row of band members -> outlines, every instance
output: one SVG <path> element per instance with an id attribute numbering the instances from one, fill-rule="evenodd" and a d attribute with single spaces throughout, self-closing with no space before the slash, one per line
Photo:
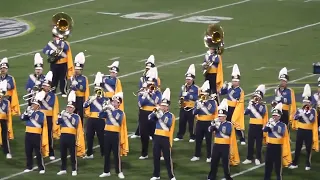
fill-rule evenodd
<path id="1" fill-rule="evenodd" d="M 207 130 L 210 125 L 210 121 L 214 118 L 210 109 L 214 109 L 217 104 L 208 103 L 207 110 L 204 110 L 196 103 L 199 95 L 198 91 L 205 93 L 212 91 L 208 82 L 203 86 L 209 86 L 205 91 L 201 91 L 201 89 L 194 84 L 195 72 L 194 65 L 191 65 L 186 74 L 186 84 L 182 87 L 181 96 L 183 99 L 182 107 L 180 113 L 179 131 L 175 141 L 180 140 L 185 132 L 186 121 L 189 121 L 189 129 L 192 125 L 191 119 L 193 120 L 196 110 L 201 110 L 197 117 L 198 121 L 196 128 L 196 135 L 193 135 L 193 131 L 190 131 L 190 143 L 196 138 L 196 149 L 195 156 L 190 160 L 195 161 L 200 159 L 201 143 L 204 135 L 206 136 L 207 146 L 207 162 L 211 162 L 211 141 L 210 134 Z M 147 69 L 151 69 L 140 79 L 140 86 L 149 90 L 139 91 L 139 104 L 140 108 L 139 117 L 139 122 L 141 135 L 142 151 L 140 159 L 144 159 L 148 158 L 148 142 L 149 136 L 152 136 L 154 131 L 154 124 L 146 118 L 146 114 L 150 114 L 156 104 L 160 104 L 161 94 L 158 88 L 151 90 L 149 82 L 153 82 L 156 88 L 160 83 L 154 63 L 154 57 L 152 56 L 146 61 Z M 240 73 L 236 64 L 233 69 L 232 78 L 232 84 L 228 84 L 224 83 L 221 90 L 221 94 L 227 94 L 228 104 L 228 121 L 232 120 L 240 138 L 241 144 L 245 144 L 244 135 L 244 125 L 242 116 L 244 111 L 243 107 L 244 95 L 243 90 L 239 87 Z M 46 98 L 42 100 L 41 107 L 47 118 L 49 133 L 55 135 L 54 131 L 58 131 L 53 122 L 58 111 L 58 103 L 53 91 L 50 90 L 51 83 L 44 83 L 45 81 L 52 82 L 52 73 L 48 73 L 46 78 L 42 73 L 43 62 L 39 54 L 35 54 L 35 74 L 30 75 L 27 85 L 27 90 L 30 91 L 34 86 L 40 83 L 47 93 Z M 79 53 L 75 59 L 75 74 L 71 83 L 71 89 L 76 92 L 75 111 L 83 117 L 83 104 L 89 95 L 89 91 L 87 78 L 81 74 L 85 58 L 83 53 Z M 283 103 L 281 120 L 287 124 L 289 121 L 289 117 L 288 109 L 295 114 L 295 106 L 293 89 L 285 88 L 288 76 L 285 68 L 280 71 L 279 76 L 282 86 L 277 89 L 279 94 L 276 96 L 276 100 Z M 1 79 L 5 84 L 7 91 L 3 91 L 9 96 L 11 115 L 19 114 L 19 104 L 13 100 L 18 97 L 15 88 L 14 78 L 6 73 L 9 67 L 7 59 L 1 60 Z M 115 77 L 119 70 L 119 63 L 115 62 L 110 67 L 110 76 L 103 77 L 101 85 L 107 90 L 105 96 L 109 98 L 114 94 L 122 91 L 121 83 L 119 79 Z M 250 125 L 249 136 L 249 142 L 248 155 L 247 160 L 243 163 L 250 163 L 253 159 L 253 140 L 257 140 L 257 153 L 255 163 L 260 165 L 261 157 L 261 147 L 260 143 L 261 135 L 258 136 Z M 99 139 L 99 143 L 103 145 L 102 134 L 98 129 L 103 122 L 95 122 L 90 124 L 86 133 L 88 139 L 93 138 L 94 130 L 98 130 L 97 134 Z M 87 142 L 88 150 L 85 158 L 93 158 L 92 147 L 92 140 Z M 266 109 L 260 107 L 256 107 L 262 118 L 265 117 Z M 259 119 L 255 113 L 248 113 L 255 118 L 250 118 L 250 124 L 255 124 L 255 119 Z M 11 157 L 8 146 L 4 143 L 4 149 L 8 159 Z M 54 160 L 54 152 L 52 146 L 49 150 L 50 159 Z M 260 86 L 256 92 L 259 92 L 262 99 L 264 93 Z M 97 118 L 97 113 L 93 113 L 89 111 L 91 118 Z M 5 123 L 1 123 L 1 128 L 6 129 Z M 306 169 L 310 169 L 310 164 L 307 163 Z M 49 138 L 49 144 L 52 144 L 52 138 Z M 9 139 L 14 137 L 9 132 Z M 296 167 L 295 161 L 291 167 Z M 4 136 L 0 139 L 5 142 Z M 263 106 L 260 102 L 256 104 Z M 312 97 L 311 94 L 305 97 Z M 313 99 L 316 100 L 316 93 Z M 215 59 L 220 58 L 216 55 Z M 102 148 L 101 153 L 105 152 Z M 202 102 L 209 102 L 211 102 L 207 100 Z M 88 130 L 92 129 L 90 134 Z M 313 141 L 309 139 L 308 143 Z M 310 150 L 307 150 L 310 155 Z M 250 135 L 252 131 L 253 136 Z"/>

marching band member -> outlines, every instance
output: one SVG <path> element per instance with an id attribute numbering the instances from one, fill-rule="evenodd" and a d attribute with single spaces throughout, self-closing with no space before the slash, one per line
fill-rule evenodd
<path id="1" fill-rule="evenodd" d="M 103 76 L 101 72 L 97 72 L 94 82 L 95 86 L 94 90 L 95 94 L 94 96 L 90 96 L 88 100 L 84 102 L 83 107 L 88 109 L 89 115 L 88 113 L 88 118 L 86 126 L 86 132 L 87 150 L 86 155 L 83 159 L 90 159 L 94 158 L 93 153 L 93 142 L 95 134 L 96 133 L 97 135 L 100 147 L 100 152 L 102 157 L 104 154 L 104 129 L 105 123 L 104 119 L 100 118 L 99 117 L 99 113 L 100 111 L 101 113 L 104 102 L 108 101 L 108 98 L 104 97 L 103 86 Z"/>
<path id="2" fill-rule="evenodd" d="M 60 135 L 60 128 L 57 124 L 59 109 L 59 105 L 58 98 L 52 90 L 51 87 L 52 82 L 53 74 L 50 70 L 45 76 L 45 80 L 42 84 L 42 88 L 45 93 L 45 97 L 42 101 L 41 106 L 41 110 L 46 116 L 47 124 L 48 128 L 49 156 L 50 160 L 55 160 L 54 150 L 53 145 L 53 139 L 59 139 Z"/>
<path id="3" fill-rule="evenodd" d="M 25 173 L 29 172 L 33 170 L 33 151 L 35 151 L 39 172 L 41 174 L 45 174 L 45 167 L 44 163 L 43 158 L 49 155 L 48 133 L 46 117 L 44 113 L 40 111 L 40 107 L 45 97 L 45 91 L 40 91 L 42 92 L 38 92 L 33 100 L 32 105 L 27 108 L 25 112 L 21 116 L 21 120 L 26 121 L 25 140 L 25 150 L 27 162 L 26 168 L 24 171 Z"/>
<path id="4" fill-rule="evenodd" d="M 146 77 L 148 78 L 146 84 L 147 82 L 147 88 L 139 93 L 138 100 L 138 105 L 140 109 L 139 112 L 139 122 L 141 138 L 142 147 L 141 156 L 138 158 L 142 160 L 148 158 L 148 156 L 149 136 L 153 136 L 154 135 L 155 127 L 155 123 L 153 122 L 148 121 L 148 115 L 153 111 L 156 106 L 160 104 L 161 100 L 161 93 L 157 87 L 157 68 L 155 67 L 156 68 L 151 68 L 147 73 Z"/>
<path id="5" fill-rule="evenodd" d="M 52 36 L 53 40 L 48 42 L 48 44 L 44 47 L 43 52 L 44 54 L 48 55 L 48 61 L 50 64 L 50 69 L 53 73 L 53 79 L 52 84 L 55 89 L 54 92 L 57 90 L 58 83 L 59 81 L 60 91 L 62 93 L 62 97 L 67 97 L 67 79 L 69 79 L 73 76 L 74 70 L 71 50 L 70 43 L 66 41 L 71 33 L 73 22 L 72 18 L 68 15 L 64 13 L 58 13 L 53 16 L 52 21 L 53 21 Z"/>
<path id="6" fill-rule="evenodd" d="M 57 123 L 61 128 L 60 144 L 61 166 L 61 170 L 56 175 L 62 175 L 67 173 L 66 168 L 67 170 L 67 153 L 69 149 L 71 164 L 72 162 L 72 176 L 77 176 L 77 156 L 83 156 L 85 153 L 85 148 L 84 133 L 82 124 L 79 114 L 74 113 L 76 105 L 76 91 L 70 91 L 68 98 L 68 103 L 66 109 L 61 112 L 58 119 Z"/>
<path id="7" fill-rule="evenodd" d="M 89 87 L 88 78 L 82 74 L 83 69 L 85 62 L 85 56 L 83 52 L 79 52 L 75 57 L 75 61 L 74 65 L 75 67 L 74 76 L 71 77 L 71 87 L 70 89 L 76 92 L 76 106 L 75 113 L 76 113 L 80 116 L 82 125 L 83 125 L 83 120 L 84 114 L 88 114 L 88 112 L 84 112 L 83 103 L 88 100 L 89 94 Z"/>
<path id="8" fill-rule="evenodd" d="M 150 55 L 150 56 L 145 63 L 145 71 L 144 71 L 142 76 L 140 77 L 139 84 L 139 90 L 145 89 L 146 87 L 146 83 L 147 79 L 146 75 L 148 71 L 150 68 L 154 68 L 155 66 L 155 59 L 154 55 Z M 132 139 L 139 137 L 140 137 L 140 131 L 139 124 L 138 122 L 138 126 L 134 135 L 131 136 Z M 160 90 L 161 85 L 161 81 L 159 77 L 157 79 L 157 86 L 159 89 Z"/>
<path id="9" fill-rule="evenodd" d="M 191 64 L 186 74 L 185 73 L 186 79 L 186 83 L 181 87 L 180 98 L 180 113 L 179 118 L 180 116 L 179 126 L 179 130 L 177 134 L 177 137 L 173 140 L 176 141 L 182 140 L 184 135 L 186 131 L 186 126 L 188 122 L 190 138 L 189 142 L 193 142 L 195 141 L 194 128 L 194 120 L 195 116 L 193 112 L 193 110 L 195 106 L 195 102 L 198 100 L 199 88 L 195 83 L 194 81 L 195 77 L 195 68 L 194 64 Z"/>
<path id="10" fill-rule="evenodd" d="M 242 88 L 240 86 L 240 72 L 237 64 L 234 64 L 232 74 L 232 82 L 227 84 L 228 83 L 224 83 L 220 93 L 223 95 L 227 94 L 228 104 L 228 112 L 227 121 L 231 121 L 236 129 L 236 133 L 238 137 L 240 137 L 241 146 L 246 144 L 245 140 L 244 131 L 245 126 L 244 125 L 244 92 Z"/>
<path id="11" fill-rule="evenodd" d="M 223 72 L 222 59 L 221 55 L 223 52 L 223 48 L 224 44 L 223 41 L 224 35 L 222 27 L 216 24 L 213 24 L 209 25 L 205 34 L 204 41 L 205 47 L 209 49 L 205 55 L 204 62 L 202 65 L 204 69 L 205 80 L 209 80 L 210 86 L 209 94 L 217 94 L 217 92 L 219 92 L 222 87 L 224 81 L 223 80 Z M 220 33 L 219 37 L 215 36 L 219 34 Z"/>
<path id="12" fill-rule="evenodd" d="M 20 114 L 20 108 L 18 96 L 16 83 L 15 82 L 15 78 L 12 76 L 8 74 L 9 64 L 8 65 L 8 60 L 7 58 L 3 58 L 0 63 L 0 68 L 1 74 L 0 81 L 6 80 L 7 82 L 7 92 L 6 97 L 7 95 L 8 99 L 10 102 L 12 114 L 13 116 L 17 115 L 18 117 Z"/>
<path id="13" fill-rule="evenodd" d="M 298 163 L 301 150 L 303 143 L 305 143 L 307 155 L 306 161 L 306 165 L 305 170 L 310 170 L 311 168 L 311 153 L 312 149 L 313 149 L 318 152 L 319 150 L 318 129 L 317 114 L 316 109 L 312 108 L 311 103 L 311 89 L 309 84 L 305 84 L 304 91 L 302 95 L 303 99 L 303 107 L 302 109 L 298 109 L 294 117 L 294 119 L 298 121 L 296 124 L 298 129 L 297 131 L 296 142 L 295 152 L 294 159 L 289 167 L 291 169 L 299 168 L 298 167 Z"/>
<path id="14" fill-rule="evenodd" d="M 110 75 L 108 75 L 104 76 L 103 80 L 104 90 L 105 91 L 104 96 L 107 98 L 111 99 L 113 96 L 114 95 L 119 92 L 122 92 L 122 85 L 120 80 L 117 76 L 119 71 L 119 61 L 116 61 L 111 64 L 113 65 L 107 66 L 111 69 L 109 69 Z M 122 101 L 122 103 L 120 104 L 120 108 L 123 112 L 124 110 L 124 101 Z"/>
<path id="15" fill-rule="evenodd" d="M 160 179 L 160 157 L 162 151 L 165 162 L 169 178 L 169 179 L 173 180 L 177 180 L 176 179 L 173 172 L 173 166 L 171 154 L 171 150 L 172 144 L 173 134 L 175 126 L 175 115 L 169 112 L 170 100 L 170 90 L 168 87 L 163 93 L 161 102 L 159 107 L 158 107 L 149 115 L 148 119 L 151 120 L 156 121 L 156 127 L 154 139 L 153 144 L 153 154 L 154 166 L 153 177 L 149 180 L 156 180 Z"/>
<path id="16" fill-rule="evenodd" d="M 210 87 L 209 81 L 208 80 L 204 82 L 204 83 L 200 89 L 200 93 L 199 98 L 196 102 L 195 105 L 193 112 L 196 117 L 197 121 L 196 126 L 196 138 L 195 153 L 191 160 L 192 161 L 196 161 L 200 160 L 201 149 L 202 143 L 203 138 L 205 137 L 206 142 L 207 156 L 206 162 L 211 162 L 211 151 L 212 137 L 212 133 L 208 132 L 208 128 L 210 125 L 211 121 L 215 119 L 217 115 L 217 105 L 216 101 L 212 98 L 211 97 L 208 92 L 207 92 Z"/>
<path id="17" fill-rule="evenodd" d="M 294 115 L 296 111 L 296 103 L 295 99 L 294 90 L 290 88 L 287 87 L 287 82 L 289 79 L 286 66 L 280 70 L 279 75 L 280 84 L 278 88 L 276 89 L 275 90 L 275 100 L 277 103 L 281 102 L 283 106 L 282 107 L 282 115 L 280 121 L 286 124 L 289 130 L 289 125 L 288 127 L 289 121 L 291 124 L 293 129 L 296 129 L 294 121 L 293 122 Z"/>
<path id="18" fill-rule="evenodd" d="M 262 129 L 266 124 L 268 120 L 268 112 L 267 107 L 262 100 L 264 96 L 265 92 L 265 85 L 259 85 L 255 92 L 254 91 L 253 97 L 250 101 L 248 106 L 244 113 L 245 115 L 249 115 L 250 119 L 249 123 L 248 142 L 247 158 L 246 159 L 243 163 L 244 164 L 248 164 L 252 163 L 254 152 L 254 144 L 256 144 L 256 154 L 255 163 L 256 165 L 260 165 L 261 161 L 261 154 L 263 139 L 263 133 Z"/>
<path id="19" fill-rule="evenodd" d="M 217 174 L 219 162 L 221 157 L 224 171 L 224 175 L 226 180 L 233 180 L 230 176 L 230 165 L 239 165 L 240 159 L 236 139 L 235 131 L 233 126 L 231 122 L 227 121 L 228 109 L 227 99 L 224 99 L 221 103 L 218 108 L 218 118 L 211 122 L 211 124 L 208 129 L 209 132 L 215 132 L 215 136 L 213 148 L 212 153 L 211 165 L 211 169 L 208 175 L 208 180 L 215 180 Z"/>
<path id="20" fill-rule="evenodd" d="M 30 74 L 27 82 L 26 85 L 25 90 L 26 88 L 27 93 L 31 93 L 34 91 L 38 91 L 41 89 L 41 85 L 45 78 L 45 77 L 43 74 L 43 59 L 40 54 L 41 53 L 36 53 L 34 57 L 34 66 L 35 70 L 33 74 Z M 32 97 L 30 97 L 30 99 L 28 102 L 29 105 L 31 105 L 31 101 Z"/>
<path id="21" fill-rule="evenodd" d="M 126 156 L 129 151 L 128 137 L 127 133 L 126 116 L 124 112 L 120 109 L 120 105 L 122 102 L 123 96 L 123 92 L 117 92 L 111 99 L 111 103 L 109 102 L 104 104 L 102 112 L 100 112 L 99 117 L 106 119 L 104 130 L 104 149 L 105 147 L 104 156 L 104 172 L 98 177 L 104 177 L 111 176 L 110 169 L 110 157 L 111 151 L 113 152 L 115 165 L 115 170 L 118 175 L 119 179 L 124 179 L 125 177 L 122 171 L 121 158 L 122 155 Z"/>
<path id="22" fill-rule="evenodd" d="M 275 169 L 277 180 L 282 180 L 282 165 L 287 166 L 291 163 L 292 160 L 290 144 L 289 140 L 289 136 L 286 124 L 280 121 L 281 116 L 283 115 L 282 110 L 282 103 L 278 103 L 272 111 L 272 116 L 266 125 L 263 129 L 264 132 L 267 132 L 267 145 L 265 161 L 265 169 L 264 180 L 270 180 L 273 168 L 274 167 Z"/>
<path id="23" fill-rule="evenodd" d="M 14 137 L 12 123 L 12 118 L 10 106 L 10 101 L 4 98 L 5 93 L 6 95 L 7 87 L 7 81 L 5 80 L 0 82 L 0 108 L 1 106 L 0 113 L 0 145 L 2 146 L 4 154 L 5 154 L 7 159 L 12 159 L 12 156 L 10 148 L 9 140 L 12 140 Z"/>
<path id="24" fill-rule="evenodd" d="M 319 128 L 320 126 L 320 114 L 319 116 L 320 112 L 320 76 L 318 79 L 318 87 L 317 92 L 313 94 L 312 99 L 312 103 L 313 107 L 317 110 L 317 116 L 318 114 L 317 118 Z M 320 132 L 320 127 L 319 130 Z"/>

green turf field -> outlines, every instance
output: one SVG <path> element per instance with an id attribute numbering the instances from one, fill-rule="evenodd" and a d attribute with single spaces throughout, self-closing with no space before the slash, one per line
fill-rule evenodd
<path id="1" fill-rule="evenodd" d="M 202 54 L 206 52 L 203 43 L 203 34 L 207 26 L 205 22 L 219 20 L 225 31 L 225 44 L 227 48 L 223 56 L 224 74 L 225 80 L 229 81 L 233 64 L 238 63 L 241 73 L 241 86 L 247 94 L 253 92 L 259 84 L 266 83 L 268 90 L 267 95 L 272 96 L 273 90 L 277 83 L 278 72 L 284 66 L 288 67 L 291 83 L 300 98 L 305 83 L 315 84 L 318 76 L 312 74 L 312 63 L 318 61 L 320 57 L 318 45 L 320 25 L 319 13 L 320 1 L 290 0 L 253 0 L 249 1 L 227 0 L 119 0 L 90 0 L 86 1 L 74 0 L 65 1 L 61 0 L 50 1 L 32 0 L 13 0 L 2 2 L 0 8 L 0 22 L 3 17 L 14 17 L 29 23 L 31 28 L 29 32 L 18 37 L 0 39 L 0 58 L 9 57 L 10 68 L 9 73 L 15 77 L 18 88 L 18 92 L 21 98 L 25 94 L 24 87 L 29 73 L 33 72 L 33 55 L 45 46 L 51 37 L 51 15 L 62 11 L 71 15 L 76 23 L 70 39 L 73 56 L 82 51 L 87 55 L 84 74 L 90 76 L 100 70 L 103 74 L 108 72 L 107 65 L 111 64 L 117 57 L 120 62 L 120 75 L 124 91 L 125 109 L 128 119 L 128 132 L 134 132 L 137 125 L 137 100 L 131 93 L 138 90 L 138 81 L 144 67 L 143 60 L 154 54 L 156 58 L 156 63 L 162 83 L 162 88 L 171 87 L 172 111 L 178 117 L 178 96 L 179 90 L 184 81 L 184 75 L 190 64 L 194 63 L 197 68 L 197 84 L 202 86 L 203 78 L 200 64 L 204 61 Z M 67 176 L 56 177 L 60 165 L 60 161 L 53 163 L 46 159 L 46 175 L 40 175 L 36 172 L 26 173 L 21 173 L 25 167 L 24 144 L 24 125 L 18 118 L 14 118 L 15 139 L 11 143 L 13 159 L 9 161 L 4 156 L 0 154 L 0 178 L 21 179 L 72 179 L 70 167 Z M 196 180 L 205 179 L 209 170 L 209 164 L 205 162 L 204 155 L 199 162 L 189 162 L 194 152 L 194 143 L 190 143 L 185 140 L 173 144 L 173 159 L 176 178 L 180 180 Z M 141 180 L 150 179 L 153 169 L 151 141 L 148 160 L 138 160 L 140 153 L 140 139 L 130 139 L 130 156 L 122 158 L 124 175 L 130 180 Z M 308 173 L 304 169 L 305 156 L 302 152 L 299 169 L 293 170 L 284 169 L 284 179 L 301 180 L 310 180 L 317 179 L 317 171 L 320 167 L 320 157 L 319 153 L 314 153 L 312 168 Z M 99 157 L 99 152 L 95 152 L 95 160 L 85 160 L 79 159 L 79 169 L 77 179 L 97 179 L 103 170 L 103 159 Z M 254 180 L 263 179 L 264 166 L 241 165 L 231 168 L 231 173 L 235 175 L 234 179 L 241 180 Z M 166 13 L 164 18 L 150 14 L 134 18 L 130 15 L 137 12 L 147 12 Z M 239 146 L 241 161 L 245 160 L 246 154 L 246 146 Z M 161 179 L 168 179 L 164 163 L 162 163 Z M 111 168 L 112 175 L 109 179 L 119 179 Z M 65 104 L 66 99 L 60 99 L 62 109 Z M 0 34 L 7 30 L 0 25 Z M 223 177 L 221 167 L 218 176 Z M 113 13 L 113 14 L 101 14 L 96 12 Z M 55 156 L 59 157 L 58 147 Z M 296 134 L 292 133 L 293 142 Z M 91 83 L 94 77 L 89 76 Z M 197 22 L 181 22 L 191 20 Z M 291 149 L 294 151 L 294 142 Z M 49 69 L 47 63 L 45 69 Z M 20 97 L 20 103 L 24 103 Z"/>

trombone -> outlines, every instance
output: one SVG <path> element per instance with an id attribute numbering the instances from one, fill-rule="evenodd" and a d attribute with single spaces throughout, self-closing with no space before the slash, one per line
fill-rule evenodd
<path id="1" fill-rule="evenodd" d="M 39 85 L 35 85 L 32 89 L 31 92 L 23 96 L 23 100 L 26 101 L 28 101 L 34 98 L 37 92 L 41 91 L 41 87 Z"/>

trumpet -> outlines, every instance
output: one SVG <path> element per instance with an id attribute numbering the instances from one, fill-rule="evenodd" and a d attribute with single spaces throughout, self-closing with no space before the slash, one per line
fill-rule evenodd
<path id="1" fill-rule="evenodd" d="M 202 94 L 201 96 L 200 94 L 199 101 L 201 103 L 205 103 L 208 99 L 209 101 L 209 96 L 204 94 Z"/>
<path id="2" fill-rule="evenodd" d="M 99 97 L 103 97 L 104 93 L 102 89 L 97 89 L 96 91 L 95 89 L 96 96 Z"/>
<path id="3" fill-rule="evenodd" d="M 141 88 L 137 91 L 135 92 L 137 93 L 133 92 L 132 92 L 134 96 L 136 96 L 141 95 L 139 94 L 143 92 L 147 89 L 145 88 Z"/>

